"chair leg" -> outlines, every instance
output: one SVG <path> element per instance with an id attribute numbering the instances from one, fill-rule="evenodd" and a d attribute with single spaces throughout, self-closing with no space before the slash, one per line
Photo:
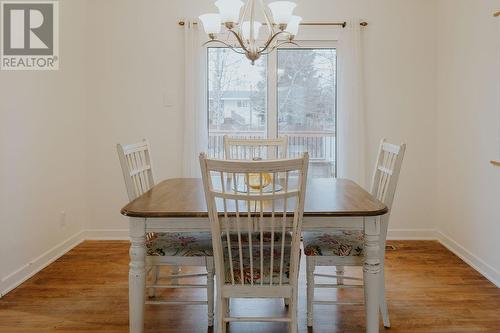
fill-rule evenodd
<path id="1" fill-rule="evenodd" d="M 387 302 L 385 292 L 385 284 L 384 267 L 382 267 L 380 282 L 380 284 L 381 284 L 379 288 L 380 292 L 380 298 L 379 296 L 380 302 L 380 308 L 381 314 L 383 319 L 384 327 L 389 328 L 391 327 L 389 316 Z"/>
<path id="2" fill-rule="evenodd" d="M 151 268 L 152 276 L 152 284 L 155 285 L 158 283 L 159 276 L 160 270 L 160 266 L 156 265 Z M 152 297 L 156 297 L 156 288 L 152 287 L 151 287 L 149 291 L 149 296 Z"/>
<path id="3" fill-rule="evenodd" d="M 344 281 L 343 277 L 345 272 L 344 267 L 345 266 L 336 266 L 336 275 L 338 276 L 337 279 L 337 284 L 340 285 L 344 285 Z"/>
<path id="4" fill-rule="evenodd" d="M 297 310 L 297 290 L 294 290 L 293 293 L 292 297 L 290 300 L 290 304 L 288 309 L 290 318 L 291 320 L 289 324 L 289 333 L 298 333 L 298 322 L 297 315 L 298 317 Z"/>
<path id="5" fill-rule="evenodd" d="M 212 328 L 214 321 L 214 263 L 212 258 L 207 258 L 206 260 L 207 278 L 207 292 L 208 314 L 208 326 Z"/>
<path id="6" fill-rule="evenodd" d="M 315 280 L 314 276 L 315 268 L 315 262 L 314 257 L 310 256 L 306 256 L 306 268 L 307 274 L 306 272 L 307 286 L 307 326 L 312 328 L 313 324 L 313 308 L 314 288 Z"/>
<path id="7" fill-rule="evenodd" d="M 390 328 L 391 324 L 390 323 L 388 308 L 386 297 L 385 284 L 385 250 L 386 246 L 385 237 L 381 239 L 380 246 L 381 251 L 380 266 L 381 270 L 380 275 L 380 284 L 379 288 L 380 292 L 379 299 L 380 307 L 380 311 L 382 316 L 383 322 L 385 328 Z M 387 232 L 387 224 L 382 224 L 382 231 L 385 235 Z"/>
<path id="8" fill-rule="evenodd" d="M 217 303 L 218 311 L 217 309 L 218 324 L 217 322 L 218 328 L 218 332 L 221 333 L 226 333 L 227 331 L 227 323 L 223 320 L 226 315 L 228 310 L 227 307 L 227 299 L 225 299 L 221 297 L 220 296 Z"/>

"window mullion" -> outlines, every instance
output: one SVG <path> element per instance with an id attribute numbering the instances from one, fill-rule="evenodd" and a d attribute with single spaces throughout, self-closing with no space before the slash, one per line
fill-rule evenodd
<path id="1" fill-rule="evenodd" d="M 278 51 L 272 52 L 268 55 L 268 69 L 267 73 L 268 77 L 267 101 L 268 109 L 268 124 L 267 128 L 268 132 L 267 134 L 268 138 L 277 138 L 278 134 L 278 113 L 277 106 L 278 94 L 277 90 L 278 84 L 277 70 L 278 64 L 277 55 Z"/>

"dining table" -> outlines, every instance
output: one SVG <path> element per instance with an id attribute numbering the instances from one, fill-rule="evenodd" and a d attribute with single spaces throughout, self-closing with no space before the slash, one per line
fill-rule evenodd
<path id="1" fill-rule="evenodd" d="M 146 291 L 146 234 L 151 233 L 188 232 L 211 232 L 202 180 L 195 178 L 176 178 L 165 180 L 152 187 L 149 191 L 128 204 L 120 212 L 129 218 L 130 254 L 129 279 L 129 325 L 131 333 L 144 333 L 144 322 Z M 383 221 L 380 217 L 388 213 L 388 208 L 359 185 L 349 179 L 329 178 L 309 178 L 307 184 L 306 195 L 303 219 L 303 231 L 317 231 L 326 232 L 337 229 L 355 229 L 364 231 L 364 260 L 363 271 L 366 324 L 366 333 L 379 332 L 379 308 L 381 269 L 381 257 L 384 253 L 382 246 L 381 233 Z"/>

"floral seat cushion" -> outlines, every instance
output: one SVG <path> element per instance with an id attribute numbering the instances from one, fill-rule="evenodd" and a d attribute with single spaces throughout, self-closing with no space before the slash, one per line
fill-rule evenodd
<path id="1" fill-rule="evenodd" d="M 282 236 L 282 232 L 273 232 L 275 233 L 267 232 L 262 233 L 262 240 L 265 246 L 270 246 L 273 239 L 275 245 L 281 244 Z M 238 235 L 235 233 L 230 233 L 230 239 L 231 247 L 236 248 L 238 247 Z M 242 231 L 241 236 L 241 240 L 242 246 L 248 246 L 250 245 L 248 233 Z M 252 244 L 260 244 L 260 240 L 261 240 L 259 232 L 255 232 L 251 234 Z M 286 245 L 290 246 L 291 242 L 291 235 L 288 233 L 286 233 L 285 244 Z M 225 233 L 222 236 L 223 246 L 227 247 L 227 237 Z"/>
<path id="2" fill-rule="evenodd" d="M 156 233 L 149 236 L 146 244 L 148 256 L 189 256 L 193 257 L 206 256 L 213 256 L 211 233 Z"/>
<path id="3" fill-rule="evenodd" d="M 252 235 L 253 244 L 252 248 L 253 278 L 253 283 L 257 285 L 263 282 L 264 286 L 270 284 L 271 278 L 274 285 L 283 284 L 288 284 L 290 276 L 291 244 L 291 237 L 288 233 L 284 243 L 283 260 L 283 274 L 280 282 L 280 274 L 281 248 L 282 245 L 280 233 L 276 233 L 274 237 L 274 247 L 271 247 L 271 234 L 266 234 L 263 249 L 263 270 L 261 271 L 260 235 L 256 233 Z M 234 277 L 234 284 L 241 284 L 242 280 L 246 284 L 251 284 L 252 278 L 250 262 L 250 248 L 248 244 L 248 236 L 242 239 L 243 275 L 241 273 L 240 258 L 237 235 L 231 235 L 231 262 L 229 259 L 229 254 L 226 241 L 223 241 L 223 245 L 225 273 L 225 280 L 226 284 L 231 284 Z M 271 251 L 273 251 L 273 268 L 271 274 Z M 231 263 L 232 261 L 233 273 L 231 275 Z"/>
<path id="4" fill-rule="evenodd" d="M 303 234 L 304 242 L 304 252 L 306 256 L 362 256 L 364 253 L 364 235 L 362 231 L 338 231 L 334 232 L 325 233 L 317 232 L 307 232 Z"/>
<path id="5" fill-rule="evenodd" d="M 261 273 L 261 258 L 260 250 L 258 247 L 254 247 L 252 252 L 253 272 L 253 283 L 258 286 L 262 281 L 264 285 L 269 285 L 272 278 L 272 280 L 274 285 L 280 285 L 280 271 L 281 249 L 278 247 L 274 249 L 273 271 L 271 275 L 271 251 L 270 247 L 264 248 L 264 257 L 263 270 Z M 242 280 L 243 280 L 245 284 L 251 284 L 252 278 L 250 262 L 250 254 L 249 247 L 245 247 L 242 252 L 243 258 L 243 274 L 241 274 L 239 251 L 233 248 L 232 253 L 232 259 L 234 282 L 236 284 L 241 284 Z M 290 264 L 291 246 L 284 246 L 283 267 L 283 272 L 281 280 L 281 284 L 288 284 L 290 276 Z M 231 266 L 229 260 L 225 258 L 225 280 L 226 284 L 231 284 L 232 282 Z M 227 256 L 227 248 L 224 255 Z"/>

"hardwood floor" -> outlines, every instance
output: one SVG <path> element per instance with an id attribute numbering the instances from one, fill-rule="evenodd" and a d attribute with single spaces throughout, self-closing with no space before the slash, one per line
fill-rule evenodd
<path id="1" fill-rule="evenodd" d="M 88 241 L 77 247 L 0 300 L 0 333 L 60 332 L 128 332 L 128 242 L 106 242 Z M 389 243 L 395 246 L 396 250 L 387 252 L 386 269 L 388 300 L 392 324 L 391 333 L 408 332 L 468 332 L 500 332 L 500 290 L 438 243 L 431 241 L 398 241 Z M 206 306 L 152 306 L 146 306 L 146 332 L 206 332 Z M 314 333 L 331 332 L 364 332 L 364 312 L 361 306 L 316 306 L 314 320 Z M 232 303 L 232 308 L 235 312 L 268 315 L 285 311 L 281 301 L 268 302 L 237 300 Z M 234 333 L 253 332 L 286 333 L 286 326 L 282 324 L 233 324 L 229 331 Z M 305 321 L 305 277 L 302 271 L 299 318 L 300 332 L 308 332 Z M 180 291 L 174 290 L 162 294 L 171 297 L 192 297 L 205 298 L 201 290 Z M 362 290 L 341 290 L 338 296 L 342 298 L 352 297 L 362 299 Z M 321 297 L 335 296 L 335 291 L 321 290 Z M 360 276 L 361 272 L 357 269 L 348 272 Z"/>

